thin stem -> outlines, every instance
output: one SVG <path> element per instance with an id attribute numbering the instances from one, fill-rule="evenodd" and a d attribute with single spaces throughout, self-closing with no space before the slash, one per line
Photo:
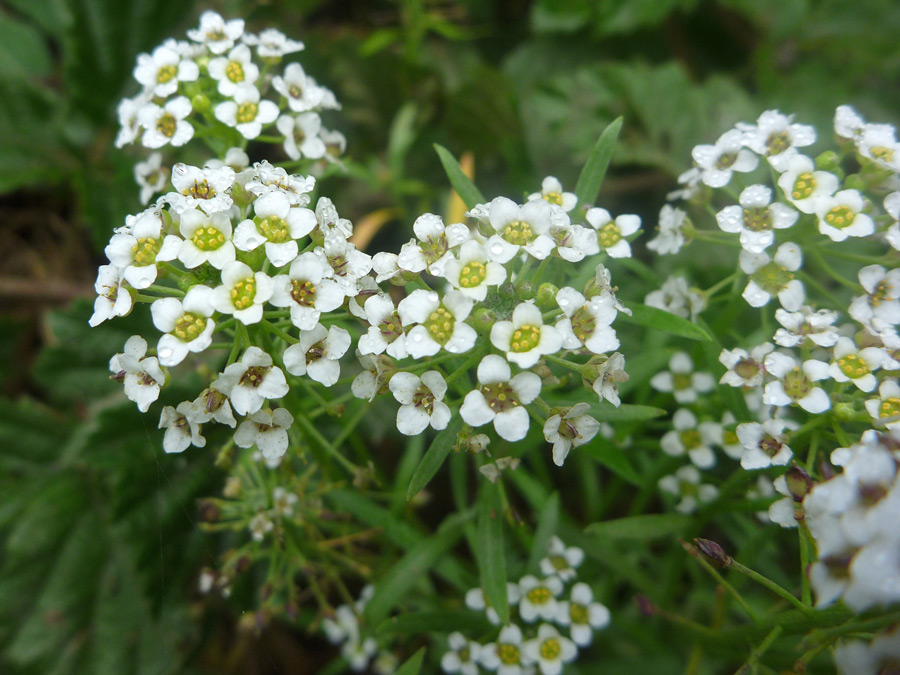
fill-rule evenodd
<path id="1" fill-rule="evenodd" d="M 259 325 L 265 330 L 275 335 L 291 345 L 299 343 L 299 339 L 290 335 L 267 320 L 262 320 Z"/>
<path id="2" fill-rule="evenodd" d="M 178 297 L 184 297 L 185 292 L 177 288 L 156 284 L 152 284 L 146 288 L 150 290 L 163 294 Z"/>
<path id="3" fill-rule="evenodd" d="M 801 599 L 804 605 L 812 607 L 812 600 L 810 583 L 807 571 L 809 564 L 809 533 L 804 521 L 798 525 L 800 563 L 801 589 Z"/>
<path id="4" fill-rule="evenodd" d="M 736 671 L 735 675 L 743 675 L 750 672 L 757 664 L 759 660 L 771 646 L 781 633 L 784 628 L 779 625 L 774 628 L 770 632 L 759 646 L 755 648 L 745 663 Z"/>
<path id="5" fill-rule="evenodd" d="M 736 561 L 732 560 L 730 568 L 744 575 L 760 584 L 788 602 L 806 615 L 815 611 L 809 606 L 803 603 L 785 589 L 767 577 L 744 565 Z"/>
<path id="6" fill-rule="evenodd" d="M 326 439 L 311 421 L 302 413 L 298 411 L 295 414 L 295 418 L 309 435 L 330 455 L 336 459 L 351 475 L 355 476 L 360 468 L 348 459 L 338 450 L 336 446 Z"/>
<path id="7" fill-rule="evenodd" d="M 708 574 L 714 578 L 718 584 L 729 592 L 735 599 L 751 620 L 755 623 L 759 621 L 759 617 L 744 599 L 738 591 L 727 581 L 724 578 L 693 546 L 685 543 L 685 550 L 697 560 Z"/>
<path id="8" fill-rule="evenodd" d="M 569 361 L 551 354 L 545 354 L 543 359 L 552 362 L 579 373 L 583 373 L 583 366 L 574 362 Z"/>

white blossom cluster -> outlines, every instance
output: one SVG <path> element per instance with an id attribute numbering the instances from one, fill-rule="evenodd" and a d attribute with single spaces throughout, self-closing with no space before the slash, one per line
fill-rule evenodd
<path id="1" fill-rule="evenodd" d="M 149 53 L 139 54 L 133 76 L 142 89 L 136 96 L 122 100 L 118 108 L 120 129 L 115 141 L 117 147 L 134 144 L 153 151 L 184 146 L 200 132 L 209 135 L 210 126 L 223 125 L 236 145 L 259 139 L 267 129 L 266 137 L 273 135 L 291 160 L 335 160 L 343 152 L 346 142 L 342 134 L 322 127 L 321 111 L 341 108 L 333 93 L 306 73 L 300 63 L 290 63 L 279 74 L 271 70 L 287 56 L 303 50 L 304 45 L 271 28 L 256 34 L 246 31 L 243 19 L 224 20 L 217 12 L 207 11 L 201 15 L 199 26 L 187 32 L 187 40 L 168 39 Z M 160 153 L 156 152 L 136 167 L 135 174 L 145 203 L 165 186 L 167 175 Z"/>
<path id="2" fill-rule="evenodd" d="M 541 576 L 526 575 L 516 583 L 508 583 L 507 591 L 512 621 L 501 628 L 495 641 L 483 644 L 469 639 L 460 632 L 451 633 L 448 639 L 450 649 L 441 658 L 442 671 L 449 674 L 474 675 L 485 672 L 495 672 L 501 675 L 524 675 L 539 670 L 542 675 L 557 675 L 564 671 L 564 665 L 576 660 L 579 650 L 592 644 L 594 632 L 609 624 L 610 614 L 606 607 L 595 600 L 590 586 L 577 580 L 577 570 L 584 558 L 584 552 L 576 547 L 568 547 L 556 536 L 549 541 L 547 556 L 540 561 Z M 483 590 L 477 587 L 466 594 L 466 605 L 471 609 L 485 611 L 489 620 L 496 626 L 500 623 L 497 613 L 486 604 Z"/>

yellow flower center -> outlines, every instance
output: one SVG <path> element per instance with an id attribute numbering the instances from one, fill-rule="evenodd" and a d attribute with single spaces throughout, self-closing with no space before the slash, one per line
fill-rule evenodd
<path id="1" fill-rule="evenodd" d="M 147 266 L 155 263 L 156 257 L 161 247 L 161 242 L 155 238 L 149 237 L 140 237 L 132 248 L 135 264 L 137 266 Z"/>
<path id="2" fill-rule="evenodd" d="M 692 430 L 685 430 L 680 432 L 680 438 L 686 450 L 689 451 L 698 448 L 702 445 L 702 436 L 698 430 L 690 429 Z"/>
<path id="3" fill-rule="evenodd" d="M 775 295 L 785 288 L 792 279 L 794 275 L 785 268 L 772 260 L 752 274 L 751 277 L 762 289 L 771 295 Z"/>
<path id="4" fill-rule="evenodd" d="M 251 102 L 240 103 L 235 116 L 238 124 L 253 122 L 256 118 L 258 113 L 258 104 Z"/>
<path id="5" fill-rule="evenodd" d="M 212 226 L 198 228 L 192 237 L 192 241 L 196 247 L 202 251 L 209 251 L 216 250 L 222 246 L 226 240 L 225 235 L 219 230 Z"/>
<path id="6" fill-rule="evenodd" d="M 176 322 L 175 328 L 172 332 L 178 339 L 184 342 L 191 342 L 202 334 L 207 324 L 207 319 L 204 317 L 195 313 L 185 312 Z"/>
<path id="7" fill-rule="evenodd" d="M 894 155 L 893 149 L 885 146 L 873 146 L 869 149 L 871 154 L 874 158 L 889 162 L 893 161 Z"/>
<path id="8" fill-rule="evenodd" d="M 500 413 L 520 405 L 511 386 L 506 381 L 488 385 L 483 385 L 480 389 L 490 409 L 495 413 Z"/>
<path id="9" fill-rule="evenodd" d="M 798 175 L 791 190 L 791 197 L 795 200 L 799 200 L 808 198 L 812 195 L 816 188 L 817 182 L 812 172 L 805 172 Z"/>
<path id="10" fill-rule="evenodd" d="M 854 221 L 856 214 L 848 207 L 843 205 L 834 207 L 825 214 L 825 221 L 831 226 L 840 229 L 850 226 Z"/>
<path id="11" fill-rule="evenodd" d="M 301 98 L 303 94 L 303 88 L 296 84 L 292 84 L 288 89 L 288 93 L 291 98 L 297 99 Z"/>
<path id="12" fill-rule="evenodd" d="M 270 367 L 260 366 L 250 366 L 241 377 L 239 381 L 239 386 L 246 386 L 254 388 L 258 388 L 264 379 Z"/>
<path id="13" fill-rule="evenodd" d="M 888 418 L 900 416 L 900 398 L 891 397 L 882 401 L 879 407 L 879 418 Z"/>
<path id="14" fill-rule="evenodd" d="M 596 318 L 586 309 L 580 306 L 572 315 L 570 320 L 572 329 L 578 340 L 584 343 L 594 332 L 596 328 Z"/>
<path id="15" fill-rule="evenodd" d="M 543 605 L 548 603 L 553 597 L 551 591 L 545 587 L 541 586 L 537 586 L 529 591 L 526 596 L 531 603 L 535 605 Z"/>
<path id="16" fill-rule="evenodd" d="M 812 388 L 810 381 L 800 367 L 796 367 L 785 375 L 783 386 L 786 394 L 795 401 L 803 398 L 808 395 Z"/>
<path id="17" fill-rule="evenodd" d="M 206 179 L 199 182 L 195 180 L 192 186 L 186 188 L 181 192 L 185 196 L 190 196 L 199 199 L 213 199 L 217 194 L 215 190 Z"/>
<path id="18" fill-rule="evenodd" d="M 269 241 L 273 243 L 284 243 L 290 240 L 290 229 L 286 220 L 278 216 L 273 215 L 258 220 L 257 225 L 260 232 Z"/>
<path id="19" fill-rule="evenodd" d="M 570 619 L 572 624 L 577 625 L 584 625 L 589 623 L 589 612 L 587 607 L 574 603 L 570 603 Z"/>
<path id="20" fill-rule="evenodd" d="M 524 324 L 515 330 L 512 335 L 510 345 L 511 351 L 518 353 L 528 352 L 537 347 L 540 341 L 540 327 L 529 324 Z"/>
<path id="21" fill-rule="evenodd" d="M 837 360 L 837 364 L 842 373 L 851 379 L 857 379 L 869 373 L 869 368 L 863 359 L 857 354 L 849 354 Z"/>
<path id="22" fill-rule="evenodd" d="M 177 74 L 177 66 L 171 64 L 160 67 L 157 72 L 156 81 L 160 84 L 166 83 L 172 80 Z"/>
<path id="23" fill-rule="evenodd" d="M 171 113 L 163 113 L 156 122 L 156 128 L 159 133 L 169 138 L 173 137 L 177 129 L 177 120 Z"/>
<path id="24" fill-rule="evenodd" d="M 255 297 L 256 291 L 256 282 L 255 277 L 251 276 L 244 279 L 237 281 L 232 288 L 231 293 L 232 303 L 237 310 L 242 310 L 251 306 Z"/>
<path id="25" fill-rule="evenodd" d="M 780 154 L 791 147 L 791 142 L 790 135 L 785 131 L 771 133 L 766 141 L 767 152 L 770 156 Z"/>
<path id="26" fill-rule="evenodd" d="M 562 206 L 563 199 L 562 194 L 558 192 L 550 192 L 542 196 L 546 201 L 552 204 L 558 205 Z"/>
<path id="27" fill-rule="evenodd" d="M 755 207 L 743 210 L 743 223 L 745 228 L 751 231 L 757 232 L 772 229 L 772 222 L 768 207 Z"/>
<path id="28" fill-rule="evenodd" d="M 497 653 L 501 662 L 506 665 L 512 665 L 520 663 L 520 650 L 516 645 L 508 643 L 504 643 L 497 645 Z"/>
<path id="29" fill-rule="evenodd" d="M 229 61 L 225 69 L 225 75 L 231 82 L 238 83 L 243 82 L 245 78 L 245 74 L 243 64 L 238 61 Z"/>
<path id="30" fill-rule="evenodd" d="M 734 164 L 737 159 L 737 153 L 722 153 L 717 160 L 714 165 L 716 169 L 721 170 L 725 170 L 730 168 Z"/>
<path id="31" fill-rule="evenodd" d="M 486 277 L 486 267 L 484 263 L 477 261 L 472 261 L 463 266 L 460 272 L 459 283 L 462 288 L 475 288 L 481 285 L 484 281 Z"/>
<path id="32" fill-rule="evenodd" d="M 291 281 L 291 290 L 290 294 L 292 299 L 298 304 L 305 307 L 314 307 L 316 292 L 316 287 L 311 281 L 295 279 Z"/>
<path id="33" fill-rule="evenodd" d="M 455 320 L 452 314 L 441 304 L 429 316 L 424 325 L 430 336 L 437 342 L 443 346 L 452 336 L 455 325 Z"/>
<path id="34" fill-rule="evenodd" d="M 561 646 L 559 640 L 555 638 L 548 638 L 541 643 L 539 651 L 542 659 L 548 661 L 553 661 L 559 658 L 561 651 Z"/>
<path id="35" fill-rule="evenodd" d="M 511 222 L 506 225 L 501 234 L 502 238 L 510 243 L 521 246 L 527 245 L 536 238 L 536 236 L 530 224 L 523 221 L 516 220 Z"/>
<path id="36" fill-rule="evenodd" d="M 603 248 L 609 248 L 622 239 L 621 231 L 613 220 L 600 228 L 598 232 L 598 241 Z"/>

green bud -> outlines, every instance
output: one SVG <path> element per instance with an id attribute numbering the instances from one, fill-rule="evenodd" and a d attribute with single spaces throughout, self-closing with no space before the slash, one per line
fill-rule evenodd
<path id="1" fill-rule="evenodd" d="M 853 189 L 861 191 L 865 191 L 867 188 L 866 180 L 859 174 L 852 174 L 845 177 L 843 181 L 842 189 Z"/>
<path id="2" fill-rule="evenodd" d="M 522 282 L 516 286 L 516 291 L 515 296 L 517 300 L 523 301 L 532 300 L 535 296 L 535 289 L 533 284 L 529 282 Z"/>
<path id="3" fill-rule="evenodd" d="M 248 191 L 239 183 L 235 182 L 232 187 L 231 191 L 231 195 L 235 205 L 241 209 L 245 209 L 257 198 L 254 194 Z"/>
<path id="4" fill-rule="evenodd" d="M 816 169 L 829 172 L 838 175 L 840 178 L 843 174 L 840 163 L 840 156 L 835 152 L 830 150 L 820 153 L 815 159 L 815 165 Z"/>
<path id="5" fill-rule="evenodd" d="M 191 98 L 191 105 L 194 110 L 200 113 L 205 113 L 210 108 L 210 102 L 209 97 L 202 93 L 198 93 Z"/>
<path id="6" fill-rule="evenodd" d="M 834 413 L 838 420 L 845 422 L 853 421 L 856 417 L 856 412 L 852 403 L 848 402 L 840 402 L 834 405 Z"/>
<path id="7" fill-rule="evenodd" d="M 496 317 L 492 311 L 484 307 L 481 307 L 472 314 L 472 324 L 476 331 L 481 334 L 486 334 L 490 332 L 491 328 L 497 321 Z"/>
<path id="8" fill-rule="evenodd" d="M 808 473 L 798 465 L 794 464 L 787 471 L 785 475 L 786 484 L 795 502 L 802 502 L 805 496 L 810 492 L 813 483 Z"/>
<path id="9" fill-rule="evenodd" d="M 551 308 L 555 307 L 556 300 L 556 296 L 559 290 L 553 283 L 545 282 L 538 287 L 536 299 L 538 306 L 542 308 Z"/>

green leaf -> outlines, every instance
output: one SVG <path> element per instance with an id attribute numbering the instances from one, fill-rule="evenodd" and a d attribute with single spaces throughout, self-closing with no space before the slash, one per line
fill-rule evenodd
<path id="1" fill-rule="evenodd" d="M 50 75 L 52 68 L 52 62 L 49 52 L 41 34 L 31 26 L 23 22 L 12 19 L 0 13 L 0 72 L 4 78 L 46 77 Z"/>
<path id="2" fill-rule="evenodd" d="M 472 208 L 478 204 L 485 202 L 485 199 L 479 190 L 465 174 L 455 158 L 446 148 L 438 144 L 434 144 L 434 147 L 439 156 L 441 162 L 451 184 L 454 189 L 468 208 Z"/>
<path id="3" fill-rule="evenodd" d="M 484 592 L 487 605 L 494 608 L 500 619 L 500 624 L 507 624 L 509 620 L 509 610 L 506 585 L 507 581 L 503 535 L 503 517 L 498 485 L 485 482 L 478 503 L 477 543 L 476 558 L 479 566 L 481 587 Z"/>
<path id="4" fill-rule="evenodd" d="M 594 459 L 608 468 L 627 481 L 635 485 L 642 486 L 644 482 L 631 464 L 622 450 L 610 441 L 604 442 L 597 442 L 589 444 L 585 447 L 586 452 Z"/>
<path id="5" fill-rule="evenodd" d="M 623 321 L 640 325 L 674 335 L 696 340 L 712 341 L 713 339 L 706 330 L 690 321 L 667 311 L 641 304 L 631 304 L 627 307 L 633 312 L 630 316 L 621 311 L 617 316 Z"/>
<path id="6" fill-rule="evenodd" d="M 468 610 L 439 610 L 407 613 L 389 618 L 378 626 L 377 632 L 382 633 L 412 635 L 419 635 L 432 632 L 448 632 L 459 631 L 475 634 L 490 631 L 491 626 L 484 613 Z"/>
<path id="7" fill-rule="evenodd" d="M 591 401 L 590 415 L 601 422 L 619 423 L 644 421 L 669 414 L 665 410 L 654 406 L 631 404 L 623 404 L 617 407 L 598 401 Z"/>
<path id="8" fill-rule="evenodd" d="M 416 495 L 429 483 L 443 464 L 455 444 L 457 437 L 457 433 L 463 422 L 459 416 L 453 418 L 448 427 L 439 433 L 430 446 L 413 474 L 406 495 L 408 501 Z"/>
<path id="9" fill-rule="evenodd" d="M 390 612 L 427 574 L 450 548 L 455 545 L 462 533 L 463 522 L 472 516 L 471 511 L 449 516 L 434 535 L 423 538 L 386 573 L 378 584 L 371 600 L 366 604 L 365 613 L 373 624 L 380 624 Z"/>
<path id="10" fill-rule="evenodd" d="M 690 516 L 682 514 L 646 514 L 641 515 L 594 523 L 587 526 L 585 532 L 610 539 L 647 540 L 671 536 L 682 532 L 692 523 Z"/>
<path id="11" fill-rule="evenodd" d="M 547 556 L 548 544 L 550 539 L 556 531 L 559 520 L 560 510 L 560 501 L 558 492 L 554 492 L 546 502 L 544 507 L 540 512 L 527 568 L 532 571 L 538 571 L 540 560 Z"/>
<path id="12" fill-rule="evenodd" d="M 422 647 L 402 665 L 396 671 L 395 675 L 417 675 L 420 671 L 426 650 L 426 648 Z"/>
<path id="13" fill-rule="evenodd" d="M 576 184 L 575 193 L 578 198 L 579 205 L 592 205 L 595 201 L 611 159 L 623 121 L 622 117 L 618 117 L 605 129 L 597 141 L 580 174 Z"/>

